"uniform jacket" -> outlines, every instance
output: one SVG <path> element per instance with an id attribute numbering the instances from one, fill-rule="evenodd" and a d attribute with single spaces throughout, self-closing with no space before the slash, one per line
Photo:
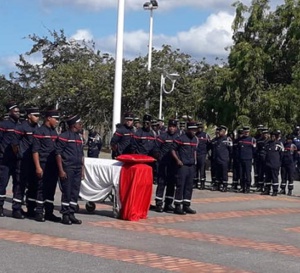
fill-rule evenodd
<path id="1" fill-rule="evenodd" d="M 195 153 L 197 149 L 198 139 L 194 136 L 195 137 L 190 137 L 190 136 L 186 134 L 182 134 L 175 140 L 173 146 L 172 150 L 176 151 L 179 158 L 185 166 L 186 165 L 194 165 L 196 164 Z"/>
<path id="2" fill-rule="evenodd" d="M 217 163 L 222 164 L 229 162 L 230 156 L 232 152 L 232 146 L 233 146 L 231 138 L 230 138 L 226 136 L 222 136 L 224 137 L 220 137 L 214 138 L 212 142 L 211 141 L 212 156 L 212 160 Z"/>
<path id="3" fill-rule="evenodd" d="M 255 157 L 256 151 L 256 139 L 250 136 L 241 136 L 243 137 L 239 138 L 238 145 L 238 151 L 239 159 L 244 160 L 251 160 Z"/>
<path id="4" fill-rule="evenodd" d="M 58 136 L 58 135 L 55 129 L 47 126 L 44 124 L 40 127 L 36 128 L 35 132 L 34 130 L 33 138 L 32 153 L 36 153 L 35 152 L 39 153 L 39 159 L 41 163 L 51 162 L 55 162 L 55 141 L 57 140 Z"/>
<path id="5" fill-rule="evenodd" d="M 118 127 L 112 138 L 110 143 L 112 147 L 113 146 L 117 145 L 116 155 L 127 154 L 131 152 L 131 145 L 132 139 L 134 132 L 134 127 L 127 127 L 126 125 L 122 125 L 119 129 Z"/>
<path id="6" fill-rule="evenodd" d="M 266 144 L 266 148 L 265 146 L 266 152 L 266 166 L 272 168 L 279 168 L 281 165 L 281 158 L 284 148 L 281 142 L 277 141 L 269 140 Z"/>
<path id="7" fill-rule="evenodd" d="M 83 141 L 79 133 L 68 130 L 69 131 L 63 132 L 65 133 L 60 134 L 56 142 L 56 155 L 60 155 L 62 159 L 63 167 L 82 167 L 84 154 L 83 151 Z"/>
<path id="8" fill-rule="evenodd" d="M 206 132 L 197 132 L 196 135 L 197 139 L 198 137 L 197 155 L 206 155 L 208 151 L 209 147 L 210 137 Z"/>
<path id="9" fill-rule="evenodd" d="M 154 147 L 155 149 L 155 141 L 156 139 L 154 131 L 152 130 L 149 131 L 144 129 L 145 128 L 139 128 L 133 136 L 132 141 L 132 146 L 131 148 L 133 153 L 148 155 L 151 155 L 153 152 Z"/>

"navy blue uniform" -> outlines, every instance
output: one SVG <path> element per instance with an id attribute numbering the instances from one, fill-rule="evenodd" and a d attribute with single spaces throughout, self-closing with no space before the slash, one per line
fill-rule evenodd
<path id="1" fill-rule="evenodd" d="M 58 179 L 58 168 L 56 163 L 55 152 L 55 142 L 57 139 L 58 135 L 55 128 L 50 127 L 43 125 L 36 129 L 33 135 L 33 140 L 32 153 L 38 153 L 40 165 L 43 171 L 43 175 L 42 178 L 37 178 L 36 189 L 28 189 L 27 196 L 27 205 L 29 210 L 32 210 L 36 205 L 36 214 L 42 214 L 45 207 L 45 213 L 49 215 L 53 214 L 54 206 L 54 197 L 57 183 Z"/>
<path id="2" fill-rule="evenodd" d="M 265 193 L 268 194 L 272 184 L 273 192 L 275 195 L 278 191 L 279 182 L 278 181 L 279 171 L 281 164 L 281 158 L 284 148 L 281 142 L 276 140 L 269 140 L 266 144 L 266 162 L 265 160 L 266 172 L 265 184 L 266 190 L 265 188 Z"/>
<path id="3" fill-rule="evenodd" d="M 61 156 L 62 160 L 63 171 L 67 174 L 66 179 L 60 179 L 60 184 L 62 192 L 61 203 L 61 213 L 69 215 L 75 213 L 78 202 L 81 180 L 82 176 L 83 158 L 84 157 L 83 150 L 83 141 L 78 133 L 69 130 L 59 135 L 56 144 L 56 154 Z"/>
<path id="4" fill-rule="evenodd" d="M 232 152 L 232 139 L 226 136 L 221 136 L 216 138 L 215 138 L 213 142 L 212 143 L 212 151 L 213 161 L 215 165 L 216 177 L 216 183 L 223 184 L 223 188 L 226 190 L 227 189 L 228 181 L 228 169 L 229 165 L 230 155 Z M 214 190 L 215 190 L 220 186 L 218 185 L 214 185 L 213 191 Z"/>
<path id="5" fill-rule="evenodd" d="M 189 207 L 191 203 L 193 187 L 193 181 L 195 174 L 196 156 L 197 144 L 198 142 L 195 136 L 191 137 L 186 134 L 181 134 L 174 142 L 173 149 L 177 154 L 179 158 L 183 164 L 183 166 L 178 166 L 177 173 L 176 187 L 174 203 L 176 205 L 180 205 L 182 204 Z"/>
<path id="6" fill-rule="evenodd" d="M 173 146 L 174 140 L 178 137 L 178 133 L 170 134 L 168 131 L 164 133 L 157 137 L 156 146 L 154 150 L 155 153 L 159 153 L 159 157 L 158 164 L 159 164 L 158 171 L 158 177 L 155 201 L 156 199 L 156 206 L 163 206 L 164 193 L 166 187 L 165 199 L 165 203 L 166 207 L 172 204 L 174 198 L 176 175 L 176 163 L 174 159 L 171 154 L 171 150 Z"/>
<path id="7" fill-rule="evenodd" d="M 250 191 L 251 181 L 252 160 L 255 156 L 256 152 L 256 141 L 253 137 L 249 136 L 243 136 L 239 139 L 238 143 L 238 147 L 239 163 L 240 174 L 241 190 L 246 193 Z"/>
<path id="8" fill-rule="evenodd" d="M 125 124 L 118 128 L 117 129 L 112 138 L 110 144 L 113 150 L 113 154 L 112 157 L 114 158 L 119 155 L 123 154 L 127 154 L 131 153 L 131 147 L 132 139 L 134 131 L 134 127 L 129 127 Z"/>
<path id="9" fill-rule="evenodd" d="M 12 146 L 12 141 L 14 137 L 14 132 L 15 128 L 20 122 L 10 118 L 7 120 L 5 120 L 0 123 L 0 206 L 3 206 L 6 195 L 6 188 L 8 184 L 10 175 L 12 176 L 13 182 L 13 188 L 16 184 L 17 178 L 16 170 L 17 158 L 13 151 Z"/>
<path id="10" fill-rule="evenodd" d="M 240 180 L 240 174 L 239 157 L 239 143 L 240 137 L 237 138 L 233 140 L 232 158 L 232 169 L 233 173 L 232 182 L 232 189 L 236 191 Z"/>
<path id="11" fill-rule="evenodd" d="M 282 191 L 281 193 L 285 193 L 286 186 L 288 181 L 288 185 L 289 195 L 290 195 L 294 187 L 293 185 L 295 172 L 295 165 L 297 158 L 297 149 L 296 145 L 291 142 L 285 142 L 284 145 L 284 150 L 282 154 L 281 175 L 281 183 L 280 187 Z"/>
<path id="12" fill-rule="evenodd" d="M 88 145 L 88 149 L 87 153 L 88 157 L 94 158 L 98 158 L 102 147 L 102 140 L 99 133 L 98 133 L 94 131 L 92 132 L 90 132 L 88 136 L 88 140 L 87 145 Z"/>
<path id="13" fill-rule="evenodd" d="M 210 139 L 209 135 L 205 132 L 198 132 L 197 131 L 196 136 L 198 138 L 197 153 L 196 178 L 194 179 L 196 180 L 197 186 L 200 189 L 204 189 L 205 185 L 206 177 L 206 160 Z M 200 176 L 200 180 L 199 182 L 199 178 Z"/>
<path id="14" fill-rule="evenodd" d="M 17 177 L 16 184 L 13 190 L 13 210 L 20 210 L 24 196 L 24 194 L 26 187 L 31 190 L 32 188 L 36 188 L 35 167 L 32 156 L 33 134 L 37 127 L 37 124 L 31 123 L 27 120 L 16 126 L 15 131 L 14 137 L 12 141 L 12 145 L 18 147 L 17 162 L 17 167 L 16 171 L 17 173 Z"/>
<path id="15" fill-rule="evenodd" d="M 153 154 L 153 150 L 155 146 L 156 135 L 155 134 L 153 130 L 146 130 L 143 128 L 141 128 L 137 130 L 133 136 L 132 141 L 131 149 L 133 153 L 148 155 L 152 155 Z"/>
<path id="16" fill-rule="evenodd" d="M 256 159 L 257 165 L 258 183 L 258 188 L 259 192 L 263 188 L 265 180 L 265 176 L 266 166 L 265 168 L 266 160 L 266 156 L 267 152 L 266 149 L 266 145 L 269 139 L 268 139 L 263 136 L 257 140 L 257 144 Z"/>

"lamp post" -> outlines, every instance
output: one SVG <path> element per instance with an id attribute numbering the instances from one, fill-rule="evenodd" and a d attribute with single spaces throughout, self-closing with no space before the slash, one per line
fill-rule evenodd
<path id="1" fill-rule="evenodd" d="M 123 54 L 123 50 L 124 28 L 124 16 L 125 4 L 125 0 L 119 0 L 118 5 L 118 22 L 117 26 L 116 49 L 116 57 L 115 68 L 114 91 L 113 115 L 112 132 L 114 132 L 116 128 L 116 123 L 120 123 L 121 115 L 121 108 L 122 86 L 122 76 Z"/>
<path id="2" fill-rule="evenodd" d="M 169 94 L 173 92 L 175 88 L 175 86 L 176 80 L 181 76 L 177 73 L 166 74 L 167 75 L 161 74 L 160 92 L 159 112 L 159 119 L 162 119 L 162 105 L 163 93 Z M 170 90 L 166 90 L 165 87 L 165 80 L 168 79 L 171 81 L 172 85 Z"/>
<path id="3" fill-rule="evenodd" d="M 158 4 L 156 0 L 152 0 L 143 4 L 145 5 L 143 5 L 144 10 L 150 10 L 150 26 L 149 35 L 148 54 L 148 69 L 149 73 L 151 71 L 152 57 L 152 52 L 153 34 L 153 10 L 157 9 L 158 8 Z M 149 107 L 149 100 L 146 100 L 146 107 L 144 108 L 148 109 Z M 148 83 L 148 87 L 150 84 L 150 80 Z"/>

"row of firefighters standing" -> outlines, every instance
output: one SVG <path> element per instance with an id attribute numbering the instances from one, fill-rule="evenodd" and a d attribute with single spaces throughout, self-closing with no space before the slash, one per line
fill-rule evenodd
<path id="1" fill-rule="evenodd" d="M 48 110 L 44 112 L 44 123 L 39 127 L 39 123 L 40 112 L 38 108 L 34 107 L 26 109 L 26 119 L 21 123 L 19 119 L 20 115 L 18 105 L 14 103 L 10 103 L 6 106 L 9 114 L 7 119 L 3 120 L 0 124 L 0 217 L 6 216 L 3 208 L 6 195 L 6 189 L 11 175 L 12 177 L 13 189 L 12 217 L 18 219 L 31 218 L 41 222 L 47 221 L 60 222 L 67 225 L 76 224 L 81 224 L 81 220 L 77 219 L 75 216 L 81 180 L 83 176 L 83 141 L 80 133 L 82 130 L 81 118 L 77 115 L 70 116 L 66 120 L 69 129 L 58 135 L 57 128 L 60 113 L 56 110 Z M 54 198 L 58 179 L 62 191 L 61 202 L 61 209 L 62 219 L 54 214 Z M 26 189 L 26 202 L 27 212 L 24 212 L 22 208 L 25 193 Z"/>
<path id="2" fill-rule="evenodd" d="M 176 119 L 169 119 L 167 128 L 163 127 L 157 132 L 151 129 L 151 116 L 146 114 L 143 118 L 142 128 L 134 129 L 133 124 L 134 115 L 128 112 L 124 116 L 124 124 L 118 127 L 111 140 L 111 146 L 113 158 L 121 154 L 135 153 L 153 156 L 158 162 L 153 166 L 157 176 L 156 201 L 156 212 L 173 212 L 177 214 L 196 213 L 191 207 L 192 192 L 195 185 L 200 189 L 204 189 L 206 180 L 206 162 L 208 154 L 211 161 L 212 190 L 219 190 L 224 192 L 228 190 L 228 172 L 232 160 L 233 177 L 231 190 L 246 193 L 250 193 L 252 166 L 254 162 L 256 191 L 269 195 L 272 186 L 272 195 L 277 196 L 279 184 L 278 178 L 280 167 L 282 176 L 281 193 L 285 193 L 288 180 L 288 194 L 292 195 L 293 185 L 293 178 L 295 170 L 295 160 L 297 156 L 297 147 L 293 142 L 293 136 L 289 134 L 284 142 L 279 139 L 279 131 L 270 132 L 262 127 L 258 128 L 259 134 L 256 138 L 250 137 L 250 127 L 244 127 L 238 131 L 238 136 L 234 139 L 227 136 L 227 127 L 219 126 L 216 130 L 215 137 L 211 139 L 207 133 L 203 131 L 203 125 L 194 121 L 186 122 L 186 130 L 179 130 Z"/>

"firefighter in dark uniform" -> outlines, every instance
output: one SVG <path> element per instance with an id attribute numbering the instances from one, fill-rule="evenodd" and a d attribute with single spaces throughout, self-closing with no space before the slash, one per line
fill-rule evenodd
<path id="1" fill-rule="evenodd" d="M 151 129 L 151 122 L 152 118 L 151 115 L 145 114 L 143 118 L 143 124 L 142 128 L 138 129 L 133 136 L 132 141 L 131 149 L 132 153 L 138 154 L 142 154 L 152 156 L 153 150 L 155 146 L 155 142 L 156 138 L 155 132 Z"/>
<path id="2" fill-rule="evenodd" d="M 138 117 L 134 117 L 133 124 L 134 128 L 134 132 L 141 128 L 142 126 L 139 118 Z"/>
<path id="3" fill-rule="evenodd" d="M 239 139 L 238 146 L 239 163 L 240 169 L 240 177 L 241 187 L 240 191 L 244 193 L 250 193 L 251 181 L 252 161 L 255 156 L 256 152 L 256 142 L 255 138 L 251 137 L 250 134 L 250 127 L 245 126 L 244 128 L 243 126 L 243 136 Z"/>
<path id="4" fill-rule="evenodd" d="M 263 128 L 261 136 L 257 141 L 257 145 L 256 158 L 257 164 L 258 182 L 258 186 L 256 190 L 256 192 L 262 192 L 264 187 L 265 177 L 266 166 L 265 168 L 266 161 L 266 153 L 267 153 L 266 149 L 266 145 L 269 140 L 270 136 L 269 137 L 269 132 L 267 128 Z"/>
<path id="5" fill-rule="evenodd" d="M 168 130 L 157 137 L 156 146 L 154 152 L 160 154 L 157 156 L 159 165 L 158 170 L 158 180 L 157 184 L 155 202 L 156 200 L 156 212 L 173 212 L 174 208 L 172 205 L 174 197 L 175 188 L 176 172 L 176 163 L 171 153 L 174 141 L 179 135 L 177 129 L 177 122 L 171 118 L 168 123 Z M 164 202 L 164 207 L 162 206 Z"/>
<path id="6" fill-rule="evenodd" d="M 117 128 L 110 142 L 110 144 L 112 151 L 112 157 L 113 159 L 119 155 L 123 154 L 127 154 L 131 153 L 131 144 L 134 131 L 133 122 L 134 117 L 133 113 L 128 112 L 124 114 L 124 120 L 125 120 L 124 124 Z"/>
<path id="7" fill-rule="evenodd" d="M 238 186 L 240 181 L 240 175 L 239 156 L 239 147 L 238 149 L 240 139 L 243 135 L 243 129 L 238 129 L 236 138 L 233 139 L 232 159 L 232 169 L 233 173 L 232 180 L 232 185 L 230 189 L 230 191 L 236 192 L 238 190 Z"/>
<path id="8" fill-rule="evenodd" d="M 15 133 L 14 137 L 12 141 L 13 149 L 17 157 L 17 169 L 16 167 L 17 176 L 16 183 L 13 188 L 13 196 L 12 213 L 12 217 L 18 219 L 24 219 L 24 215 L 22 209 L 22 204 L 26 188 L 30 188 L 35 187 L 36 182 L 35 175 L 35 167 L 32 156 L 33 134 L 38 126 L 38 124 L 40 113 L 38 108 L 34 107 L 26 109 L 25 121 L 15 127 Z M 34 217 L 34 215 L 27 215 L 29 217 Z"/>
<path id="9" fill-rule="evenodd" d="M 254 185 L 257 189 L 258 187 L 258 174 L 259 164 L 257 156 L 257 153 L 254 158 L 253 168 L 254 170 L 254 181 L 255 185 Z M 257 130 L 254 136 L 254 137 L 256 141 L 257 142 L 262 136 L 262 132 L 264 129 L 264 125 L 261 124 L 257 126 Z"/>
<path id="10" fill-rule="evenodd" d="M 286 194 L 286 189 L 287 183 L 288 181 L 288 195 L 292 195 L 292 192 L 294 187 L 293 182 L 294 182 L 295 168 L 295 164 L 297 157 L 297 148 L 293 141 L 294 136 L 290 134 L 286 136 L 286 139 L 283 145 L 284 145 L 284 150 L 282 154 L 281 175 L 281 182 L 280 186 L 281 190 L 280 190 L 279 194 Z"/>
<path id="11" fill-rule="evenodd" d="M 4 120 L 0 123 L 0 217 L 4 217 L 3 207 L 6 196 L 6 189 L 9 181 L 9 177 L 12 176 L 13 182 L 13 186 L 15 186 L 17 181 L 16 172 L 17 157 L 13 151 L 12 146 L 12 141 L 14 137 L 14 132 L 15 128 L 19 123 L 19 118 L 20 114 L 19 109 L 16 103 L 7 103 L 6 107 L 8 114 L 8 118 Z"/>
<path id="12" fill-rule="evenodd" d="M 278 137 L 278 131 L 277 133 L 276 131 L 271 133 L 271 137 L 266 144 L 266 155 L 265 166 L 266 170 L 265 185 L 264 191 L 261 193 L 264 195 L 268 195 L 270 194 L 271 184 L 272 186 L 272 196 L 277 196 L 279 183 L 278 177 L 279 175 L 279 171 L 281 164 L 281 159 L 284 148 L 281 142 L 276 140 L 277 135 Z"/>
<path id="13" fill-rule="evenodd" d="M 203 131 L 203 125 L 202 123 L 198 123 L 198 130 L 196 134 L 197 140 L 198 138 L 197 153 L 197 161 L 196 170 L 195 183 L 197 188 L 201 190 L 205 190 L 206 174 L 206 161 L 208 149 L 209 149 L 210 137 L 207 133 Z"/>
<path id="14" fill-rule="evenodd" d="M 179 131 L 180 135 L 185 133 L 186 129 L 186 122 L 184 121 L 180 121 L 179 124 Z"/>
<path id="15" fill-rule="evenodd" d="M 62 219 L 53 214 L 54 208 L 54 199 L 58 178 L 58 169 L 55 157 L 55 143 L 58 137 L 56 129 L 59 121 L 59 112 L 56 110 L 48 110 L 44 112 L 44 121 L 41 127 L 36 129 L 33 135 L 33 140 L 32 153 L 37 181 L 36 182 L 36 187 L 29 187 L 27 193 L 27 206 L 28 214 L 31 215 L 35 214 L 35 220 L 39 222 L 43 222 L 46 220 L 56 222 L 58 222 Z"/>
<path id="16" fill-rule="evenodd" d="M 93 158 L 98 158 L 102 147 L 102 140 L 100 134 L 95 130 L 93 126 L 88 127 L 89 131 L 87 145 L 88 147 L 87 156 Z"/>
<path id="17" fill-rule="evenodd" d="M 65 132 L 59 135 L 56 144 L 56 156 L 59 172 L 60 184 L 62 192 L 61 201 L 61 212 L 63 216 L 62 223 L 66 225 L 76 224 L 80 224 L 83 222 L 75 217 L 75 212 L 78 205 L 78 200 L 81 182 L 84 176 L 84 164 L 83 141 L 80 135 L 82 128 L 82 123 L 79 115 L 74 115 L 66 120 L 69 129 Z"/>
<path id="18" fill-rule="evenodd" d="M 163 119 L 159 119 L 157 120 L 158 124 L 158 129 L 160 133 L 163 133 L 167 131 L 167 129 L 164 125 L 164 120 Z"/>
<path id="19" fill-rule="evenodd" d="M 197 212 L 191 208 L 191 203 L 193 187 L 193 180 L 195 176 L 195 168 L 197 157 L 197 139 L 195 135 L 198 127 L 196 122 L 191 121 L 187 123 L 187 128 L 186 132 L 178 137 L 175 141 L 171 152 L 176 161 L 177 167 L 177 175 L 175 195 L 174 203 L 175 207 L 174 213 L 177 214 L 183 215 L 187 213 L 190 214 L 194 214 Z"/>
<path id="20" fill-rule="evenodd" d="M 232 139 L 226 136 L 227 127 L 223 125 L 222 124 L 219 128 L 219 137 L 216 138 L 213 147 L 213 161 L 215 162 L 216 174 L 216 184 L 215 182 L 212 189 L 213 191 L 220 190 L 224 192 L 228 191 L 227 190 L 228 184 L 228 172 L 230 155 L 232 152 Z"/>

